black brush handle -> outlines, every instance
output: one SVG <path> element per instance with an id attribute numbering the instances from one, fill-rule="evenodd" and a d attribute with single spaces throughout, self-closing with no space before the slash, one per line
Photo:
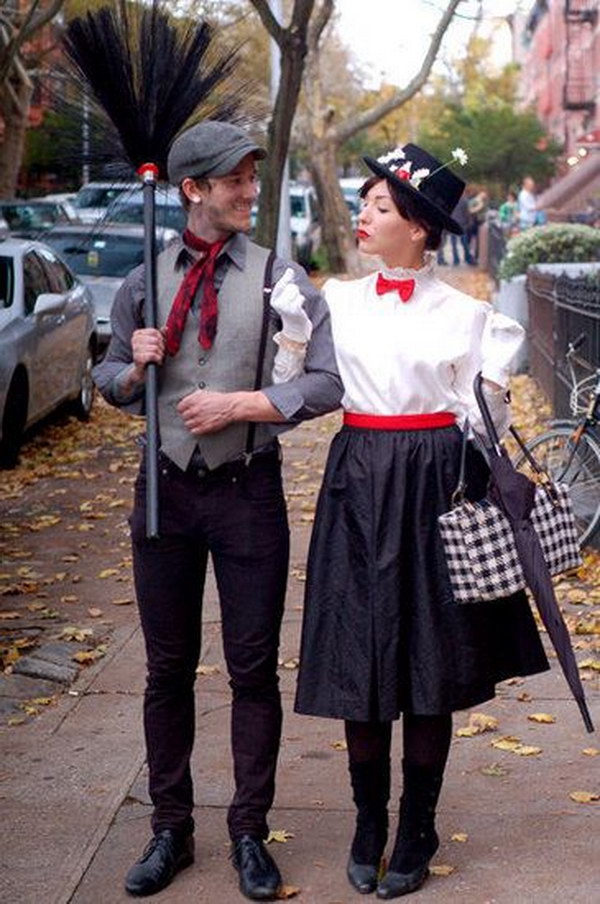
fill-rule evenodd
<path id="1" fill-rule="evenodd" d="M 146 452 L 146 538 L 151 539 L 158 539 L 159 535 L 158 453 L 159 446 L 158 393 L 157 389 L 158 367 L 152 363 L 147 366 L 145 390 L 146 424 L 147 439 Z M 142 169 L 144 210 L 144 257 L 145 281 L 144 321 L 147 328 L 157 328 L 156 267 L 155 208 L 156 174 L 154 170 L 148 167 Z"/>

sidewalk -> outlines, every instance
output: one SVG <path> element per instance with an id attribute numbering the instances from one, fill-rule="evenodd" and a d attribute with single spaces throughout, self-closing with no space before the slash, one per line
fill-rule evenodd
<path id="1" fill-rule="evenodd" d="M 118 617 L 105 657 L 83 671 L 56 704 L 22 725 L 0 726 L 0 803 L 3 827 L 0 860 L 0 902 L 9 904 L 117 904 L 134 901 L 123 892 L 123 876 L 149 839 L 150 804 L 147 795 L 141 717 L 145 656 L 134 607 L 118 607 Z M 502 684 L 496 699 L 476 709 L 498 720 L 497 731 L 454 738 L 437 820 L 441 846 L 432 864 L 438 871 L 413 898 L 426 904 L 565 904 L 589 904 L 600 899 L 598 836 L 600 802 L 579 803 L 569 797 L 573 791 L 600 793 L 598 736 L 587 734 L 554 658 L 551 673 Z M 360 900 L 345 879 L 345 865 L 354 822 L 340 722 L 300 717 L 292 712 L 300 629 L 304 571 L 314 503 L 330 438 L 339 418 L 335 414 L 297 428 L 284 439 L 285 473 L 292 533 L 291 569 L 280 655 L 285 718 L 276 797 L 270 829 L 288 833 L 287 840 L 269 845 L 298 904 L 351 904 Z M 233 789 L 229 745 L 229 688 L 221 650 L 216 592 L 211 578 L 206 591 L 202 665 L 197 694 L 197 739 L 193 769 L 196 786 L 196 863 L 176 877 L 171 886 L 152 899 L 161 904 L 241 904 L 235 873 L 228 859 L 226 809 Z M 594 724 L 600 727 L 600 689 L 597 670 L 582 669 Z M 517 737 L 525 747 L 540 749 L 527 755 L 490 746 L 505 736 Z M 392 833 L 394 829 L 401 753 L 398 726 L 395 737 Z M 594 658 L 589 638 L 581 636 L 578 660 Z M 547 725 L 527 718 L 534 713 L 550 714 L 556 721 Z M 455 730 L 467 725 L 469 712 L 455 714 Z M 66 548 L 57 539 L 52 554 L 58 563 Z M 585 616 L 597 616 L 598 608 L 586 607 Z M 109 592 L 98 582 L 98 594 Z"/>
<path id="2" fill-rule="evenodd" d="M 22 904 L 114 904 L 130 900 L 122 890 L 123 875 L 148 840 L 150 809 L 146 789 L 140 713 L 145 669 L 141 638 L 132 612 L 131 624 L 118 629 L 105 660 L 83 674 L 56 706 L 26 725 L 3 730 L 0 784 L 4 831 L 0 900 Z M 418 895 L 425 902 L 469 901 L 474 904 L 590 903 L 598 898 L 598 803 L 582 804 L 569 799 L 570 791 L 598 791 L 598 759 L 582 752 L 598 742 L 586 733 L 561 675 L 554 667 L 551 673 L 501 686 L 497 699 L 478 709 L 499 719 L 497 732 L 455 739 L 439 811 L 440 849 L 433 862 L 449 875 L 433 875 Z M 357 900 L 343 874 L 354 819 L 346 775 L 346 753 L 335 748 L 343 736 L 342 723 L 296 716 L 292 712 L 306 549 L 311 525 L 312 485 L 318 483 L 332 418 L 300 427 L 286 439 L 286 484 L 291 497 L 292 567 L 281 651 L 285 721 L 276 800 L 270 828 L 290 833 L 288 842 L 271 844 L 287 885 L 296 887 L 298 904 L 348 904 Z M 154 899 L 160 902 L 233 904 L 242 900 L 229 862 L 225 817 L 232 786 L 228 739 L 229 695 L 220 646 L 215 589 L 211 581 L 207 594 L 203 673 L 198 680 L 198 739 L 194 762 L 197 802 L 197 862 Z M 489 746 L 504 735 L 518 736 L 524 744 L 542 748 L 538 755 L 521 756 Z M 600 723 L 599 688 L 587 680 L 586 689 L 596 723 Z M 541 711 L 556 717 L 554 724 L 537 724 L 526 717 Z M 455 728 L 467 725 L 467 712 L 456 715 Z M 396 779 L 401 754 L 396 742 Z"/>

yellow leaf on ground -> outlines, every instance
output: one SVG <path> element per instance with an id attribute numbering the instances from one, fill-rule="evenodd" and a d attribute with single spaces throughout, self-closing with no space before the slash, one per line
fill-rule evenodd
<path id="1" fill-rule="evenodd" d="M 596 756 L 600 754 L 600 750 L 596 748 L 590 747 L 591 748 L 586 748 L 582 750 L 582 754 L 589 756 Z"/>
<path id="2" fill-rule="evenodd" d="M 8 611 L 6 612 L 0 612 L 0 620 L 12 620 L 20 618 L 21 614 L 17 611 Z"/>
<path id="3" fill-rule="evenodd" d="M 575 588 L 568 591 L 566 595 L 566 599 L 571 603 L 580 603 L 586 600 L 587 596 L 587 591 Z"/>
<path id="4" fill-rule="evenodd" d="M 468 839 L 468 834 L 464 832 L 459 832 L 451 835 L 450 840 L 456 842 L 465 843 Z"/>
<path id="5" fill-rule="evenodd" d="M 103 615 L 103 610 L 99 608 L 95 607 L 92 607 L 88 609 L 88 614 L 93 618 L 97 618 Z"/>
<path id="6" fill-rule="evenodd" d="M 285 669 L 292 670 L 297 669 L 299 665 L 299 657 L 294 657 L 290 659 L 282 662 L 281 663 L 281 667 Z"/>
<path id="7" fill-rule="evenodd" d="M 99 573 L 98 577 L 102 579 L 119 574 L 118 569 L 111 568 L 107 568 Z"/>
<path id="8" fill-rule="evenodd" d="M 135 599 L 131 598 L 123 598 L 121 599 L 113 600 L 112 605 L 120 606 L 133 604 Z"/>
<path id="9" fill-rule="evenodd" d="M 502 765 L 498 763 L 493 763 L 486 766 L 481 767 L 480 771 L 482 774 L 496 777 L 500 777 L 505 776 L 509 774 L 509 769 Z"/>
<path id="10" fill-rule="evenodd" d="M 551 724 L 556 722 L 556 717 L 550 714 L 544 713 L 532 713 L 527 716 L 528 720 L 538 723 Z"/>
<path id="11" fill-rule="evenodd" d="M 533 756 L 538 755 L 542 753 L 542 748 L 532 745 L 518 745 L 513 752 L 521 756 Z"/>
<path id="12" fill-rule="evenodd" d="M 528 693 L 524 691 L 517 695 L 517 700 L 520 702 L 529 702 L 532 700 L 532 696 Z"/>
<path id="13" fill-rule="evenodd" d="M 285 830 L 270 830 L 266 842 L 267 844 L 272 842 L 283 843 L 287 843 L 291 839 L 295 837 L 294 834 Z"/>
<path id="14" fill-rule="evenodd" d="M 501 750 L 511 751 L 522 744 L 519 738 L 514 736 L 504 736 L 491 742 L 491 746 Z"/>
<path id="15" fill-rule="evenodd" d="M 598 659 L 589 658 L 580 662 L 578 665 L 579 669 L 591 669 L 595 671 L 600 671 L 600 660 Z"/>
<path id="16" fill-rule="evenodd" d="M 569 796 L 572 800 L 578 803 L 589 803 L 600 800 L 600 795 L 599 793 L 584 791 L 574 791 L 569 794 Z"/>
<path id="17" fill-rule="evenodd" d="M 78 596 L 74 595 L 65 595 L 60 597 L 60 601 L 63 603 L 75 603 L 79 600 Z"/>
<path id="18" fill-rule="evenodd" d="M 347 744 L 345 740 L 336 740 L 338 741 L 331 742 L 330 746 L 336 750 L 347 750 Z"/>
<path id="19" fill-rule="evenodd" d="M 26 718 L 23 714 L 22 716 L 13 716 L 8 719 L 8 725 L 11 727 L 15 726 L 20 725 L 26 722 Z"/>
<path id="20" fill-rule="evenodd" d="M 450 865 L 444 864 L 438 864 L 440 865 L 429 866 L 429 871 L 432 875 L 444 877 L 448 876 L 455 872 L 455 867 Z"/>
<path id="21" fill-rule="evenodd" d="M 279 889 L 277 895 L 277 900 L 287 900 L 296 896 L 301 893 L 301 888 L 299 887 L 288 885 L 282 885 Z"/>
<path id="22" fill-rule="evenodd" d="M 483 713 L 478 712 L 470 713 L 467 726 L 456 730 L 456 736 L 461 737 L 470 737 L 488 731 L 496 731 L 498 728 L 498 719 Z"/>

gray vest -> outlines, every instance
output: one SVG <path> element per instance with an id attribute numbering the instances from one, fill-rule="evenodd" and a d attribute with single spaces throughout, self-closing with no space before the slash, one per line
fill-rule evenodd
<path id="1" fill-rule="evenodd" d="M 231 261 L 218 294 L 218 326 L 216 336 L 211 349 L 203 349 L 198 342 L 199 324 L 198 304 L 189 312 L 179 352 L 173 357 L 168 356 L 159 371 L 158 409 L 161 449 L 178 467 L 185 471 L 197 445 L 207 466 L 211 469 L 237 457 L 246 450 L 248 424 L 244 422 L 233 423 L 217 433 L 197 437 L 188 431 L 176 409 L 177 402 L 198 388 L 223 392 L 253 390 L 257 367 L 263 316 L 263 286 L 268 250 L 249 242 L 246 246 L 246 260 L 243 272 Z M 182 271 L 175 269 L 175 263 L 182 246 L 176 243 L 164 250 L 157 258 L 157 303 L 159 328 L 165 324 L 174 298 L 182 281 Z M 276 324 L 270 322 L 263 371 L 269 385 L 276 349 L 273 339 Z M 253 447 L 260 447 L 273 438 L 266 425 L 257 424 Z M 201 298 L 202 283 L 198 289 Z"/>

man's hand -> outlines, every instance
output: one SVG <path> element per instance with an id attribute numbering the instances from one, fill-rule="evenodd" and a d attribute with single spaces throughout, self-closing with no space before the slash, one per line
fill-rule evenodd
<path id="1" fill-rule="evenodd" d="M 189 431 L 195 435 L 199 435 L 218 432 L 230 424 L 237 421 L 275 423 L 281 423 L 285 420 L 282 414 L 276 409 L 263 392 L 259 391 L 219 392 L 204 390 L 197 390 L 180 400 L 177 409 Z"/>
<path id="2" fill-rule="evenodd" d="M 162 364 L 165 356 L 165 338 L 160 330 L 152 328 L 144 328 L 133 331 L 131 340 L 134 369 L 134 375 L 139 380 L 143 380 L 146 366 L 151 363 Z"/>
<path id="3" fill-rule="evenodd" d="M 235 393 L 227 393 L 198 390 L 183 398 L 177 405 L 177 409 L 183 420 L 185 425 L 190 432 L 196 435 L 218 432 L 224 428 L 235 419 L 234 412 L 235 407 L 234 403 Z"/>

